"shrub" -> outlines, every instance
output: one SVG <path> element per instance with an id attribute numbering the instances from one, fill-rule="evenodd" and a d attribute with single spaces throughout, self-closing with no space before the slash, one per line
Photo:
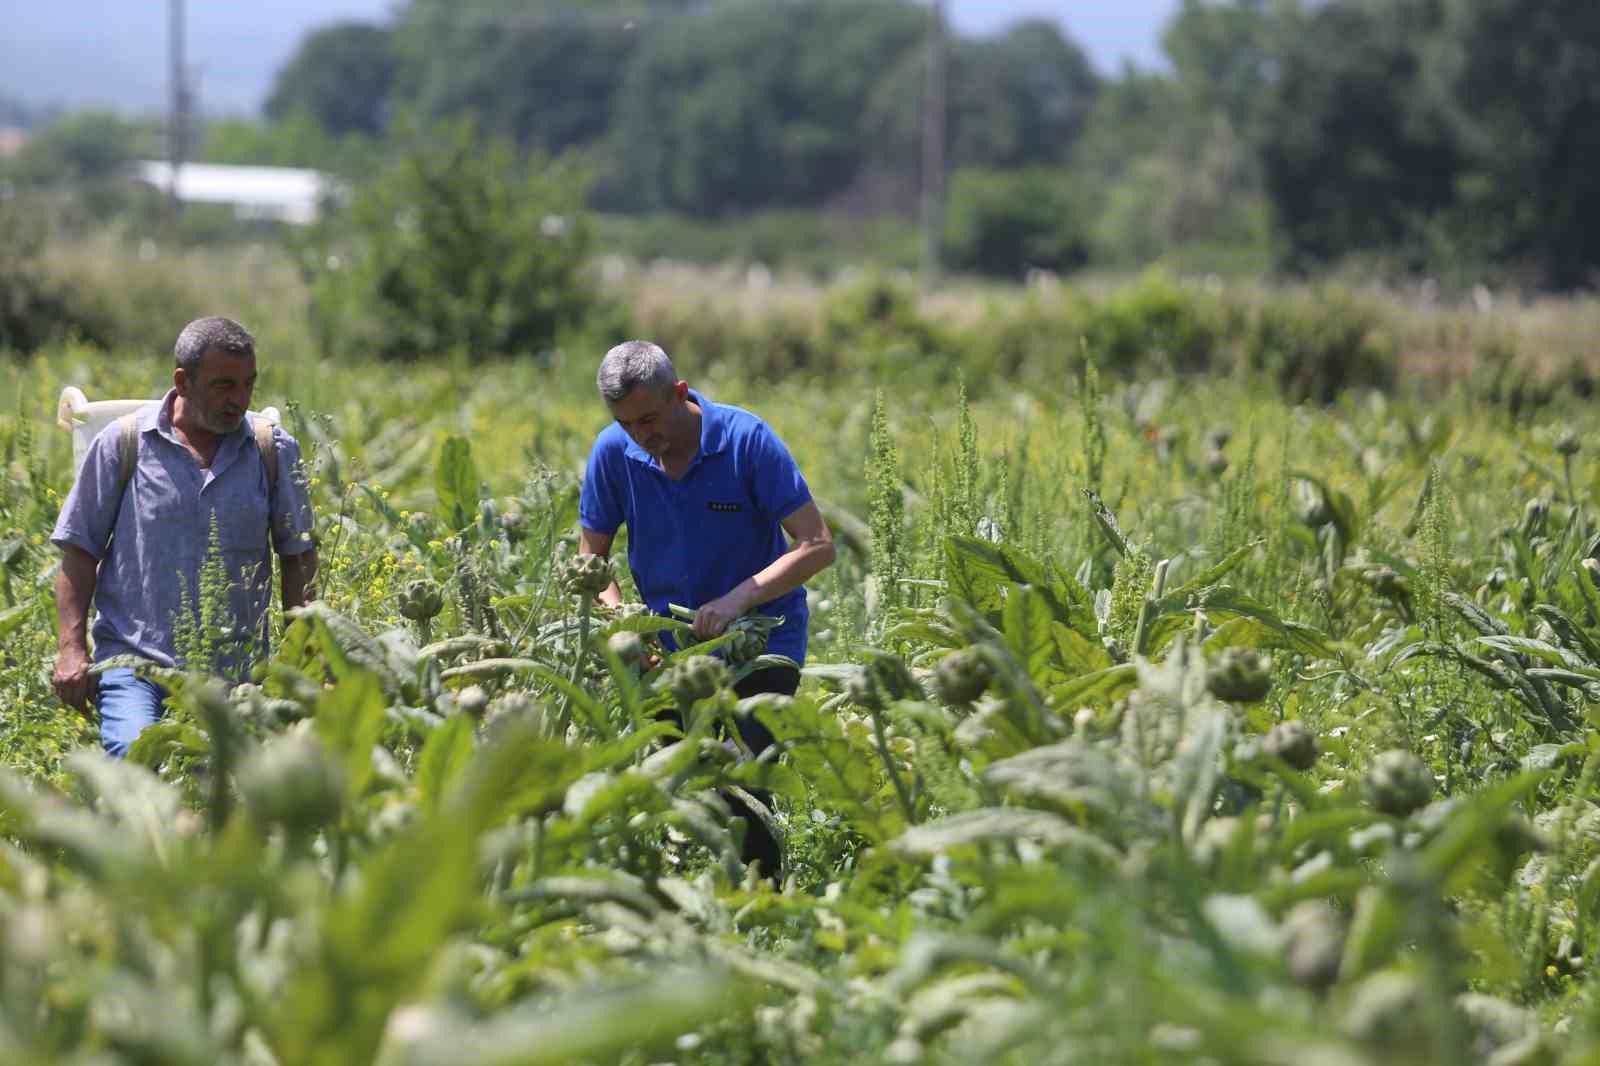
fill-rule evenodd
<path id="1" fill-rule="evenodd" d="M 1246 320 L 1237 330 L 1242 359 L 1248 368 L 1270 374 L 1290 399 L 1332 403 L 1343 389 L 1355 387 L 1388 388 L 1394 384 L 1397 356 L 1381 313 L 1373 303 L 1360 301 L 1346 290 L 1325 288 L 1307 296 L 1285 295 L 1275 297 L 1246 312 Z"/>
<path id="2" fill-rule="evenodd" d="M 1102 366 L 1126 373 L 1153 361 L 1183 372 L 1202 372 L 1213 368 L 1219 354 L 1225 325 L 1218 301 L 1203 290 L 1179 284 L 1161 272 L 1149 272 L 1137 283 L 1121 289 L 1089 308 L 1083 334 Z"/>
<path id="3" fill-rule="evenodd" d="M 481 141 L 472 122 L 438 126 L 368 184 L 358 189 L 334 239 L 325 231 L 309 248 L 306 263 L 312 276 L 313 326 L 326 347 L 339 352 L 408 360 L 456 352 L 473 359 L 494 355 L 527 355 L 548 351 L 562 332 L 581 323 L 596 304 L 582 267 L 590 245 L 590 224 L 582 208 L 587 180 L 567 165 L 518 160 L 509 141 Z"/>
<path id="4" fill-rule="evenodd" d="M 993 276 L 1019 278 L 1032 269 L 1064 271 L 1083 266 L 1088 260 L 1087 241 L 1073 189 L 1063 172 L 1043 168 L 1009 172 L 966 170 L 956 172 L 951 183 L 944 242 L 950 267 Z"/>

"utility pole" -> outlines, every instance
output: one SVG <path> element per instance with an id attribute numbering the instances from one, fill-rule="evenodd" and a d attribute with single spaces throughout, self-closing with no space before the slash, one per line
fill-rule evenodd
<path id="1" fill-rule="evenodd" d="M 170 88 L 167 139 L 169 169 L 169 216 L 174 222 L 180 209 L 178 194 L 179 173 L 186 155 L 189 100 L 184 61 L 185 27 L 184 0 L 169 0 L 169 38 Z"/>
<path id="2" fill-rule="evenodd" d="M 940 253 L 944 224 L 944 192 L 947 97 L 946 81 L 945 0 L 930 0 L 930 21 L 928 35 L 927 77 L 924 104 L 921 219 L 923 232 L 923 262 L 924 284 L 930 287 L 937 282 L 940 274 Z"/>

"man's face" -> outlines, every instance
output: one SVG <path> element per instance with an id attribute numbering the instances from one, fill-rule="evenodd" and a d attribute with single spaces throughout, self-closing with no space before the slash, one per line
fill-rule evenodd
<path id="1" fill-rule="evenodd" d="M 177 387 L 195 421 L 208 432 L 221 435 L 233 432 L 239 427 L 249 406 L 257 376 L 254 356 L 229 353 L 213 348 L 206 351 L 195 374 L 190 376 L 180 367 L 175 375 Z"/>
<path id="2" fill-rule="evenodd" d="M 636 387 L 620 400 L 607 402 L 615 420 L 635 443 L 653 457 L 659 458 L 673 449 L 688 384 L 680 381 L 671 389 L 658 389 L 645 386 Z"/>

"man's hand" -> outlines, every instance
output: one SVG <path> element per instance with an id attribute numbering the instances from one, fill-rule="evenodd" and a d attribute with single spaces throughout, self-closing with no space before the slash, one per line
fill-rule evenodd
<path id="1" fill-rule="evenodd" d="M 741 587 L 700 607 L 697 611 L 692 627 L 695 636 L 702 641 L 709 640 L 723 633 L 732 622 L 744 614 L 749 607 Z"/>
<path id="2" fill-rule="evenodd" d="M 77 710 L 86 720 L 93 721 L 90 706 L 93 679 L 89 673 L 89 659 L 86 649 L 73 647 L 62 649 L 57 658 L 52 678 L 54 689 L 59 698 L 67 705 Z"/>

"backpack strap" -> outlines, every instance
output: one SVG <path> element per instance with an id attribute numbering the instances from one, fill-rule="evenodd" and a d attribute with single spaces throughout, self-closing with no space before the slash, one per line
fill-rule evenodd
<path id="1" fill-rule="evenodd" d="M 130 482 L 136 465 L 139 440 L 138 419 L 137 411 L 124 415 L 118 419 L 119 435 L 118 451 L 119 463 L 119 485 L 124 491 Z"/>
<path id="2" fill-rule="evenodd" d="M 278 459 L 272 423 L 264 417 L 256 416 L 253 420 L 253 427 L 255 443 L 264 465 L 270 495 L 275 493 L 278 476 Z"/>

